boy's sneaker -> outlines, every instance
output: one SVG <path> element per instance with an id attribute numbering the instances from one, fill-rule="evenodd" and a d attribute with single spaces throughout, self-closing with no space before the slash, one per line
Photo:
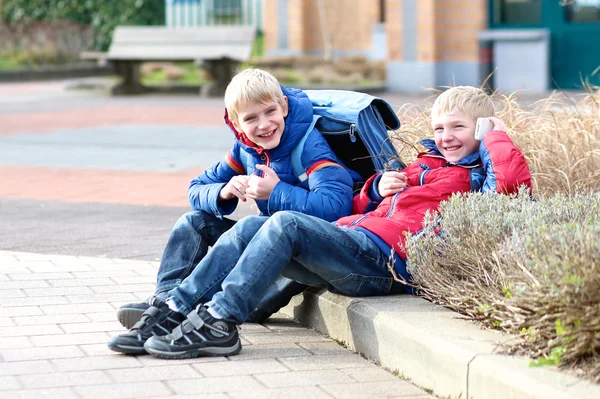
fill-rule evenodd
<path id="1" fill-rule="evenodd" d="M 157 335 L 165 335 L 169 333 L 182 322 L 186 319 L 183 314 L 171 310 L 163 299 L 152 297 L 151 306 L 144 312 L 141 320 L 132 327 L 129 332 L 116 336 L 112 337 L 108 344 L 110 350 L 127 354 L 138 354 L 145 353 L 144 346 L 145 342 L 151 337 Z"/>
<path id="2" fill-rule="evenodd" d="M 145 343 L 144 348 L 148 353 L 160 358 L 171 359 L 180 359 L 204 356 L 231 356 L 239 353 L 242 347 L 239 337 L 237 326 L 235 323 L 212 317 L 204 305 L 198 312 L 194 311 L 189 313 L 186 320 L 174 329 L 172 333 L 162 336 L 154 336 Z"/>
<path id="3" fill-rule="evenodd" d="M 125 304 L 120 307 L 117 312 L 117 318 L 120 323 L 128 330 L 132 328 L 135 324 L 141 320 L 143 314 L 146 310 L 150 308 L 150 303 L 153 301 L 154 297 L 149 297 L 145 302 L 137 303 L 133 303 Z"/>

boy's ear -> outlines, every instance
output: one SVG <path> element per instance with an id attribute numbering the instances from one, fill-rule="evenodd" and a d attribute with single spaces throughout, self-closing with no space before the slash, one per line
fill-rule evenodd
<path id="1" fill-rule="evenodd" d="M 238 121 L 236 117 L 234 121 L 234 119 L 230 119 L 231 122 L 234 127 L 238 132 L 242 132 L 242 130 L 238 122 Z"/>
<path id="2" fill-rule="evenodd" d="M 287 96 L 284 96 L 284 104 L 282 106 L 283 116 L 286 117 L 287 117 L 289 108 L 288 105 L 288 100 Z"/>

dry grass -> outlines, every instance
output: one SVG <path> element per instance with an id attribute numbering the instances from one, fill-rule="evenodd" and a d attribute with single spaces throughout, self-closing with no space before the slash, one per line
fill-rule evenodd
<path id="1" fill-rule="evenodd" d="M 493 95 L 498 117 L 505 121 L 510 136 L 523 152 L 529 164 L 532 174 L 535 193 L 542 196 L 559 192 L 571 194 L 582 187 L 600 191 L 600 91 L 596 90 L 578 97 L 570 97 L 562 93 L 556 93 L 526 108 L 519 105 L 519 92 L 507 96 L 498 94 Z M 397 112 L 403 125 L 400 131 L 391 135 L 405 162 L 411 163 L 420 149 L 416 142 L 423 137 L 432 137 L 431 123 L 429 114 L 431 105 L 436 97 L 432 96 L 425 106 L 406 105 Z"/>
<path id="2" fill-rule="evenodd" d="M 479 321 L 487 327 L 503 329 L 516 337 L 504 350 L 511 353 L 526 354 L 537 360 L 535 365 L 554 364 L 575 372 L 596 382 L 600 382 L 600 197 L 600 93 L 596 91 L 574 99 L 558 93 L 540 101 L 525 110 L 517 101 L 518 92 L 508 96 L 494 95 L 498 116 L 506 122 L 510 135 L 526 156 L 532 172 L 536 201 L 524 192 L 514 197 L 481 194 L 457 195 L 440 207 L 440 214 L 431 215 L 425 222 L 423 233 L 407 240 L 407 250 L 413 282 L 423 297 Z M 403 125 L 399 134 L 392 135 L 405 163 L 412 162 L 420 149 L 416 143 L 420 138 L 432 136 L 429 113 L 433 98 L 421 107 L 407 105 L 398 112 Z M 443 234 L 436 234 L 441 224 Z"/>

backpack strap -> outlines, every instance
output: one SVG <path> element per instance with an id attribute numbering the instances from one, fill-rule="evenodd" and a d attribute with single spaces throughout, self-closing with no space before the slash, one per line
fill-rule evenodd
<path id="1" fill-rule="evenodd" d="M 300 182 L 304 187 L 308 188 L 308 176 L 306 170 L 302 164 L 301 159 L 304 150 L 304 146 L 307 139 L 310 133 L 311 133 L 320 117 L 319 115 L 313 115 L 313 119 L 311 123 L 306 131 L 304 135 L 292 151 L 291 154 L 291 163 L 293 172 Z"/>

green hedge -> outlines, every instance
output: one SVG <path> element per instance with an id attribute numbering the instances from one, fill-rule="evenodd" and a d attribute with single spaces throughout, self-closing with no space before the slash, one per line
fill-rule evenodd
<path id="1" fill-rule="evenodd" d="M 163 25 L 165 18 L 164 0 L 121 0 L 115 1 L 99 0 L 2 0 L 0 14 L 3 20 L 9 24 L 25 24 L 36 21 L 48 21 L 64 19 L 71 20 L 86 25 L 91 25 L 94 30 L 95 42 L 94 46 L 96 50 L 106 50 L 109 46 L 114 28 L 119 25 Z"/>

